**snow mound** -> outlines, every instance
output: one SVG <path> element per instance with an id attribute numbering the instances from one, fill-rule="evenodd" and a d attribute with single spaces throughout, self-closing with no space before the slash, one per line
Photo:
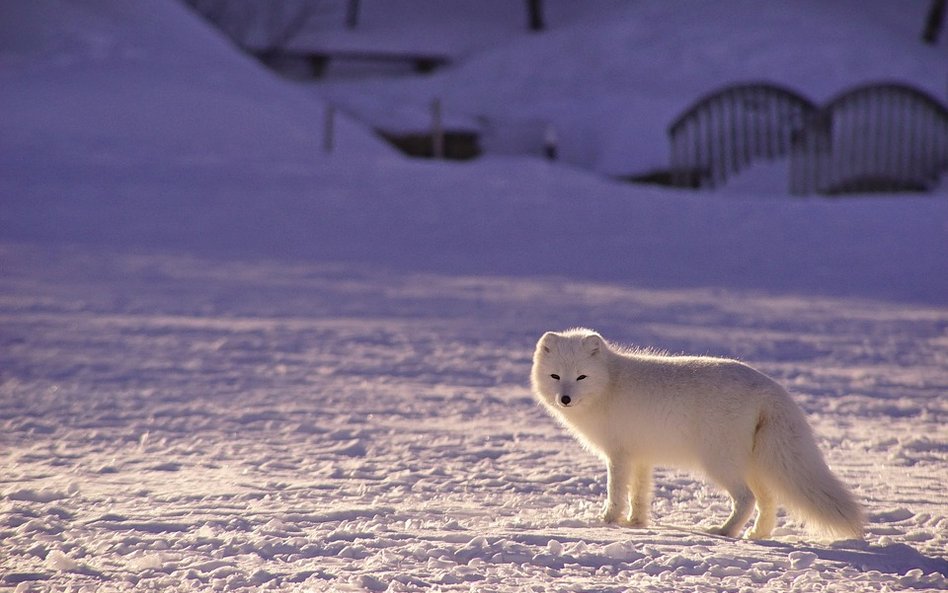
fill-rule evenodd
<path id="1" fill-rule="evenodd" d="M 915 84 L 938 97 L 944 97 L 946 80 L 943 66 L 948 56 L 948 42 L 934 47 L 920 42 L 920 32 L 929 3 L 923 0 L 894 3 L 884 0 L 807 0 L 763 6 L 752 0 L 697 0 L 684 7 L 660 0 L 643 0 L 599 13 L 540 35 L 519 38 L 475 54 L 455 68 L 427 79 L 384 80 L 321 85 L 329 95 L 353 107 L 363 117 L 384 127 L 393 125 L 387 114 L 398 108 L 409 118 L 414 106 L 415 120 L 400 124 L 424 130 L 428 124 L 427 106 L 433 97 L 441 97 L 448 115 L 507 128 L 539 121 L 553 123 L 558 135 L 560 157 L 572 164 L 613 175 L 639 174 L 668 168 L 667 125 L 698 98 L 719 87 L 742 81 L 772 81 L 795 89 L 819 103 L 855 84 L 892 79 Z"/>
<path id="2" fill-rule="evenodd" d="M 111 163 L 124 171 L 135 165 L 165 166 L 169 163 L 217 167 L 251 163 L 313 163 L 322 153 L 324 105 L 280 80 L 237 50 L 177 1 L 158 1 L 146 9 L 118 0 L 79 4 L 58 0 L 39 0 L 15 6 L 7 2 L 0 37 L 0 103 L 4 114 L 0 121 L 0 148 L 28 157 L 77 160 L 84 164 Z M 382 143 L 341 116 L 337 133 L 338 150 L 370 155 L 388 153 Z"/>

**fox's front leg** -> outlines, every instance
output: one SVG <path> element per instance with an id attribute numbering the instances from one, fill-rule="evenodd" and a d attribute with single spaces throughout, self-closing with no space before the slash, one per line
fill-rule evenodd
<path id="1" fill-rule="evenodd" d="M 629 480 L 630 476 L 629 465 L 625 460 L 617 459 L 610 459 L 607 463 L 607 499 L 601 519 L 607 523 L 617 523 L 625 512 L 629 496 Z"/>
<path id="2" fill-rule="evenodd" d="M 652 467 L 647 464 L 634 464 L 630 483 L 631 501 L 631 510 L 628 521 L 630 527 L 647 527 L 649 523 L 652 494 Z"/>

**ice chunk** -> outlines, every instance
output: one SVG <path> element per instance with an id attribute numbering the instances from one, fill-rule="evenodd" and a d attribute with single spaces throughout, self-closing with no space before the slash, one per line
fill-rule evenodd
<path id="1" fill-rule="evenodd" d="M 804 551 L 794 551 L 789 554 L 790 567 L 793 569 L 805 569 L 810 567 L 818 557 L 815 553 Z"/>
<path id="2" fill-rule="evenodd" d="M 68 498 L 68 494 L 63 492 L 51 489 L 40 489 L 23 488 L 19 489 L 12 489 L 5 492 L 4 495 L 7 499 L 11 500 L 32 502 L 47 503 L 63 499 Z"/>
<path id="3" fill-rule="evenodd" d="M 149 554 L 151 555 L 142 556 L 134 559 L 129 562 L 129 569 L 135 572 L 140 572 L 152 570 L 160 570 L 164 564 L 164 560 L 161 554 Z"/>
<path id="4" fill-rule="evenodd" d="M 629 562 L 642 557 L 642 554 L 638 554 L 634 552 L 632 542 L 613 542 L 603 547 L 603 552 L 605 556 L 614 560 Z"/>
<path id="5" fill-rule="evenodd" d="M 75 571 L 79 569 L 79 563 L 69 557 L 61 551 L 55 550 L 49 553 L 46 558 L 46 562 L 49 567 L 55 570 L 65 572 Z"/>

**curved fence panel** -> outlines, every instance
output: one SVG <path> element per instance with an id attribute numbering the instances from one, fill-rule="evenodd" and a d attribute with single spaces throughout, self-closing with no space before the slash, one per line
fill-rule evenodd
<path id="1" fill-rule="evenodd" d="M 840 94 L 822 107 L 818 116 L 810 120 L 802 133 L 796 137 L 791 155 L 791 192 L 799 194 L 817 192 L 831 195 L 849 193 L 915 191 L 929 191 L 938 181 L 941 174 L 948 166 L 948 110 L 936 99 L 921 90 L 899 83 L 879 83 L 856 87 Z"/>
<path id="2" fill-rule="evenodd" d="M 788 153 L 795 133 L 802 128 L 816 110 L 815 105 L 805 97 L 787 88 L 772 84 L 760 82 L 731 85 L 717 90 L 702 98 L 672 122 L 668 130 L 671 142 L 671 176 L 673 185 L 681 187 L 714 187 L 755 160 L 762 158 L 772 159 Z"/>
<path id="3" fill-rule="evenodd" d="M 792 90 L 768 83 L 742 83 L 721 88 L 703 97 L 671 123 L 668 130 L 671 146 L 671 183 L 680 187 L 715 187 L 759 158 L 771 159 L 789 154 L 789 190 L 795 194 L 821 193 L 830 194 L 873 192 L 927 191 L 937 184 L 942 172 L 948 169 L 948 109 L 934 97 L 916 88 L 901 83 L 886 82 L 863 85 L 847 90 L 820 107 Z"/>

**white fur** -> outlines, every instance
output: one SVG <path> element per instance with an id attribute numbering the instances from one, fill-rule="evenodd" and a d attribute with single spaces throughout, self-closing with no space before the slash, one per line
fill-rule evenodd
<path id="1" fill-rule="evenodd" d="M 809 524 L 816 524 L 823 534 L 837 538 L 862 536 L 863 514 L 844 485 L 828 469 L 801 410 L 781 386 L 757 370 L 734 360 L 705 357 L 668 356 L 650 352 L 617 349 L 591 330 L 575 329 L 560 333 L 548 332 L 538 341 L 530 380 L 537 398 L 581 443 L 601 457 L 607 465 L 608 497 L 602 518 L 609 523 L 622 521 L 634 526 L 648 525 L 652 467 L 660 464 L 701 470 L 732 496 L 732 514 L 715 533 L 737 538 L 757 505 L 757 517 L 748 538 L 768 538 L 775 525 L 778 502 L 789 508 Z"/>

